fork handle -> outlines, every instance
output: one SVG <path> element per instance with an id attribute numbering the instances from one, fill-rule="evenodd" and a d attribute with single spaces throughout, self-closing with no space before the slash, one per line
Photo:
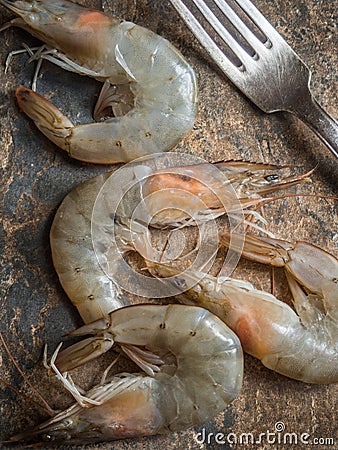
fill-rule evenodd
<path id="1" fill-rule="evenodd" d="M 315 133 L 330 150 L 337 159 L 338 157 L 338 122 L 331 116 L 327 112 L 316 100 L 308 89 L 307 94 L 309 95 L 302 96 L 301 101 L 298 101 L 296 105 L 290 111 L 300 119 L 314 131 Z"/>

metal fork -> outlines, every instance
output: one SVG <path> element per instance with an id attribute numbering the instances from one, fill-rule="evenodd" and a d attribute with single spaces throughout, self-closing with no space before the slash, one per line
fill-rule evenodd
<path id="1" fill-rule="evenodd" d="M 309 88 L 311 73 L 309 69 L 275 29 L 249 0 L 234 0 L 230 1 L 218 0 L 212 0 L 208 2 L 210 7 L 202 0 L 191 0 L 207 21 L 207 25 L 202 25 L 196 14 L 191 11 L 182 0 L 169 0 L 186 24 L 219 67 L 236 86 L 252 101 L 265 112 L 287 111 L 294 114 L 313 130 L 338 159 L 338 123 L 317 103 Z M 232 57 L 220 47 L 206 30 L 207 26 L 212 28 L 220 41 L 231 53 Z M 243 13 L 245 17 L 251 21 L 258 32 L 254 32 L 242 19 Z"/>

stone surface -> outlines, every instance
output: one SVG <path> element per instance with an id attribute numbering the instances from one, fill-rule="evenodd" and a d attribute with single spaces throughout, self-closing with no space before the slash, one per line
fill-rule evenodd
<path id="1" fill-rule="evenodd" d="M 42 352 L 45 342 L 52 349 L 65 333 L 81 324 L 81 320 L 63 292 L 53 268 L 49 244 L 49 229 L 57 207 L 68 192 L 82 181 L 106 170 L 72 160 L 50 143 L 18 109 L 13 92 L 18 84 L 29 86 L 34 68 L 32 64 L 25 66 L 26 55 L 14 57 L 6 74 L 2 71 L 0 76 L 1 198 L 1 263 L 0 328 L 14 356 L 31 381 L 56 409 L 70 403 L 56 381 L 49 380 L 41 363 Z M 177 145 L 176 151 L 195 153 L 209 161 L 238 159 L 296 165 L 303 172 L 316 168 L 311 182 L 291 189 L 293 194 L 318 194 L 318 197 L 291 197 L 275 202 L 267 208 L 266 215 L 271 231 L 289 240 L 306 239 L 336 254 L 337 235 L 335 225 L 337 218 L 333 199 L 324 200 L 337 194 L 337 163 L 313 133 L 297 120 L 286 114 L 265 115 L 245 98 L 218 70 L 179 19 L 167 1 L 116 0 L 110 1 L 82 1 L 150 28 L 167 38 L 180 49 L 196 70 L 200 92 L 199 113 L 193 131 Z M 224 412 L 205 426 L 166 436 L 159 436 L 86 446 L 90 449 L 216 449 L 221 447 L 214 437 L 223 432 L 226 441 L 221 448 L 304 449 L 309 445 L 283 443 L 284 434 L 266 436 L 267 432 L 274 433 L 278 423 L 283 421 L 285 432 L 296 433 L 298 441 L 303 433 L 310 434 L 308 440 L 333 438 L 337 447 L 336 411 L 337 387 L 302 384 L 265 369 L 257 360 L 246 355 L 244 385 L 241 395 Z M 256 0 L 255 2 L 312 70 L 312 88 L 317 99 L 333 116 L 338 117 L 337 103 L 337 4 L 328 0 Z M 64 71 L 46 63 L 38 84 L 39 92 L 49 97 L 77 123 L 88 121 L 99 87 L 97 82 Z M 31 401 L 17 395 L 0 384 L 1 440 L 38 423 L 46 417 Z M 3 68 L 7 53 L 20 47 L 22 42 L 33 46 L 37 41 L 27 33 L 17 29 L 9 29 L 0 34 L 0 63 Z M 235 274 L 253 282 L 257 287 L 269 290 L 270 271 L 253 263 L 241 263 Z M 18 390 L 30 392 L 1 347 L 0 360 L 0 375 Z M 86 372 L 79 370 L 77 379 L 89 385 L 97 380 L 107 361 L 91 365 Z M 277 295 L 287 300 L 288 296 L 283 276 L 276 272 Z M 256 441 L 261 436 L 261 443 L 247 444 L 234 443 L 235 435 L 239 441 L 241 433 L 251 433 Z M 0 6 L 0 24 L 5 22 L 13 16 Z M 322 444 L 316 448 L 329 449 L 335 446 Z M 203 441 L 202 430 L 211 438 Z"/>

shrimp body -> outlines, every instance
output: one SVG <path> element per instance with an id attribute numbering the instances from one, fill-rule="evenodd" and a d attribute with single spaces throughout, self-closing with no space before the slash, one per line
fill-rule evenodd
<path id="1" fill-rule="evenodd" d="M 187 270 L 178 274 L 176 269 L 154 262 L 148 264 L 151 272 L 157 276 L 176 277 L 165 281 L 174 282 L 184 289 L 184 285 L 196 279 L 196 283 L 194 287 L 187 290 L 180 296 L 180 300 L 184 303 L 194 304 L 205 308 L 217 315 L 234 331 L 241 341 L 244 351 L 261 360 L 266 367 L 291 378 L 305 382 L 321 384 L 328 383 L 334 383 L 338 381 L 338 324 L 331 311 L 337 308 L 338 297 L 331 297 L 327 303 L 320 304 L 311 297 L 297 296 L 293 298 L 297 314 L 293 309 L 270 294 L 256 289 L 250 283 L 225 277 L 216 277 Z"/>
<path id="2" fill-rule="evenodd" d="M 51 48 L 38 56 L 53 62 L 68 70 L 92 77 L 104 83 L 93 116 L 99 120 L 111 108 L 115 116 L 102 122 L 75 126 L 61 111 L 46 99 L 30 89 L 19 87 L 16 93 L 19 105 L 45 135 L 73 158 L 88 162 L 107 164 L 130 161 L 140 156 L 170 149 L 192 128 L 197 110 L 197 89 L 194 71 L 179 52 L 167 40 L 136 24 L 115 18 L 96 10 L 86 8 L 66 0 L 9 1 L 1 0 L 0 3 L 20 16 L 5 26 L 14 25 L 23 28 L 47 44 Z"/>
<path id="3" fill-rule="evenodd" d="M 152 376 L 143 373 L 133 374 L 124 374 L 95 387 L 86 394 L 86 398 L 96 401 L 97 405 L 89 404 L 85 407 L 76 404 L 32 430 L 12 438 L 12 440 L 37 441 L 45 440 L 72 443 L 79 442 L 83 443 L 143 436 L 182 430 L 208 421 L 225 408 L 238 394 L 242 386 L 243 358 L 240 343 L 236 335 L 218 318 L 206 310 L 198 307 L 179 305 L 147 305 L 127 306 L 111 313 L 108 322 L 102 321 L 101 331 L 97 331 L 99 322 L 93 323 L 92 330 L 99 340 L 100 335 L 123 347 L 135 348 L 136 362 L 142 360 L 142 348 L 161 361 Z M 62 370 L 57 357 L 56 364 Z M 62 352 L 59 356 L 62 361 Z"/>
<path id="4" fill-rule="evenodd" d="M 63 288 L 77 309 L 85 323 L 88 323 L 106 316 L 115 309 L 128 304 L 117 284 L 103 272 L 95 256 L 92 240 L 91 230 L 92 210 L 98 193 L 110 173 L 106 173 L 93 178 L 77 187 L 67 195 L 57 211 L 51 228 L 50 239 L 53 262 Z"/>

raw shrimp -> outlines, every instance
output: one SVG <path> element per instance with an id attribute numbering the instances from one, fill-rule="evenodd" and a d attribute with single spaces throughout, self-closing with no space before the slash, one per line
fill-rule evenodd
<path id="1" fill-rule="evenodd" d="M 179 52 L 167 40 L 136 24 L 109 16 L 100 11 L 86 8 L 66 0 L 0 0 L 1 4 L 20 16 L 2 27 L 17 26 L 26 30 L 47 44 L 48 48 L 37 53 L 36 58 L 47 59 L 67 70 L 92 77 L 104 83 L 94 113 L 94 118 L 100 118 L 110 107 L 116 116 L 102 122 L 75 126 L 61 111 L 46 99 L 33 91 L 24 87 L 18 87 L 16 94 L 20 107 L 34 121 L 36 125 L 48 138 L 74 158 L 82 161 L 105 164 L 130 161 L 140 156 L 170 149 L 192 128 L 197 110 L 197 89 L 194 71 Z"/>
<path id="2" fill-rule="evenodd" d="M 203 308 L 180 305 L 169 305 L 165 306 L 148 304 L 125 307 L 111 313 L 108 320 L 102 320 L 86 326 L 84 332 L 91 332 L 97 334 L 93 341 L 100 345 L 105 341 L 121 346 L 143 369 L 147 369 L 148 375 L 144 372 L 135 374 L 124 373 L 96 386 L 83 396 L 78 390 L 74 383 L 70 383 L 66 376 L 58 375 L 64 384 L 80 402 L 61 412 L 51 419 L 31 430 L 13 437 L 10 441 L 53 441 L 65 443 L 85 443 L 143 436 L 182 430 L 208 421 L 225 408 L 240 393 L 243 373 L 243 357 L 240 343 L 236 335 L 218 318 Z M 65 370 L 57 361 L 75 353 L 80 344 L 76 344 L 60 354 L 56 361 L 57 370 Z"/>
<path id="3" fill-rule="evenodd" d="M 257 201 L 257 197 L 261 194 L 306 180 L 306 176 L 296 175 L 276 180 L 276 175 L 270 182 L 265 170 L 278 170 L 275 166 L 260 164 L 233 162 L 223 162 L 215 165 L 205 164 L 170 168 L 165 171 L 153 171 L 152 164 L 161 160 L 162 155 L 153 155 L 151 159 L 128 164 L 117 171 L 100 175 L 80 185 L 67 195 L 57 212 L 51 228 L 50 239 L 53 261 L 61 283 L 66 293 L 78 310 L 85 324 L 104 317 L 110 312 L 128 303 L 114 279 L 106 274 L 98 260 L 97 255 L 104 255 L 107 247 L 102 243 L 95 249 L 93 245 L 92 228 L 97 224 L 101 227 L 112 225 L 116 211 L 110 198 L 123 199 L 123 190 L 137 182 L 135 198 L 124 199 L 120 214 L 128 218 L 133 212 L 133 208 L 144 199 L 144 207 L 141 211 L 151 217 L 150 225 L 162 228 L 171 225 L 188 224 L 192 216 L 197 220 L 208 220 L 232 208 L 236 209 L 238 203 L 246 205 Z M 109 262 L 112 276 L 115 269 L 115 259 L 111 257 Z M 136 240 L 139 232 L 141 241 L 144 236 L 142 232 L 147 230 L 141 229 L 133 235 Z M 228 181 L 216 168 L 220 169 L 231 176 Z M 175 194 L 169 203 L 169 194 L 176 185 Z M 234 183 L 236 191 L 230 189 L 229 182 Z M 242 196 L 239 201 L 236 196 L 237 191 Z M 96 201 L 95 217 L 92 212 Z M 100 193 L 101 203 L 96 200 Z M 244 184 L 247 197 L 244 198 Z M 156 215 L 156 208 L 161 213 Z"/>
<path id="4" fill-rule="evenodd" d="M 336 316 L 337 306 L 337 280 L 335 286 L 335 293 L 332 292 L 321 302 L 311 294 L 307 296 L 297 290 L 293 292 L 296 312 L 287 305 L 268 293 L 255 289 L 249 282 L 223 277 L 216 277 L 187 270 L 180 273 L 171 267 L 153 261 L 148 264 L 152 274 L 163 277 L 169 277 L 165 282 L 174 284 L 184 293 L 179 298 L 181 302 L 200 306 L 205 308 L 217 315 L 236 333 L 240 340 L 244 351 L 261 360 L 265 366 L 281 374 L 300 381 L 319 384 L 334 383 L 338 381 L 338 324 Z M 193 284 L 195 279 L 195 284 L 193 288 L 185 289 Z"/>
<path id="5" fill-rule="evenodd" d="M 302 241 L 292 243 L 285 240 L 258 236 L 246 233 L 243 246 L 243 236 L 238 236 L 234 233 L 231 237 L 232 241 L 232 248 L 236 251 L 236 239 L 241 243 L 241 256 L 254 261 L 277 267 L 284 267 L 290 289 L 294 297 L 304 297 L 302 301 L 298 300 L 296 306 L 301 307 L 304 315 L 307 310 L 307 302 L 313 303 L 315 309 L 315 301 L 322 305 L 322 307 L 327 310 L 327 313 L 338 321 L 338 313 L 337 309 L 338 301 L 338 261 L 334 256 L 322 249 L 312 244 Z M 229 245 L 230 237 L 229 233 L 220 233 L 220 244 Z M 311 314 L 311 307 L 308 313 Z"/>

